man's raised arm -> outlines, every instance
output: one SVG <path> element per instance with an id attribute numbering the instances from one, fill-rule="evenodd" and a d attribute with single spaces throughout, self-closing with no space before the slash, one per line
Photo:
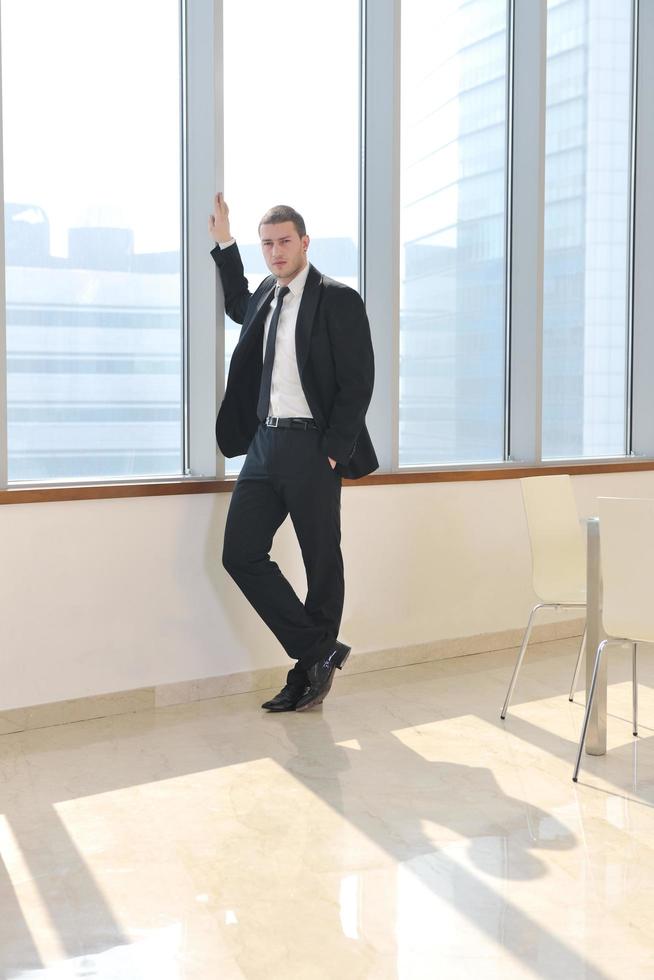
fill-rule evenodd
<path id="1" fill-rule="evenodd" d="M 243 323 L 250 297 L 248 282 L 244 275 L 242 263 L 231 232 L 229 220 L 229 210 L 222 192 L 217 192 L 214 201 L 214 211 L 209 217 L 208 226 L 209 234 L 217 244 L 211 253 L 219 269 L 224 293 L 225 309 L 229 317 L 236 323 Z"/>

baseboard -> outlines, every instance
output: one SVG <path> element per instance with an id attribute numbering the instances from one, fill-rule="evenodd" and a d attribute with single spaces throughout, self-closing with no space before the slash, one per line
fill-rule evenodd
<path id="1" fill-rule="evenodd" d="M 281 666 L 161 685 L 6 710 L 0 713 L 0 735 L 13 733 L 128 713 L 150 708 L 161 707 L 281 687 L 289 667 Z M 517 647 L 522 639 L 523 627 L 498 632 L 418 644 L 351 655 L 347 664 L 347 673 L 359 673 L 425 662 L 472 655 Z M 568 619 L 534 627 L 531 642 L 544 642 L 582 635 L 584 619 Z"/>

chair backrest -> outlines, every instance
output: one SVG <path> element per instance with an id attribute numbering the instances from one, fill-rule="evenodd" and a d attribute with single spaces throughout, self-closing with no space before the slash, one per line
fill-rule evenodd
<path id="1" fill-rule="evenodd" d="M 566 475 L 547 475 L 520 479 L 531 545 L 533 584 L 537 596 L 543 601 L 577 602 L 584 603 L 586 599 L 586 556 L 585 537 L 579 520 L 570 477 Z"/>
<path id="2" fill-rule="evenodd" d="M 603 623 L 606 634 L 654 643 L 654 590 L 652 578 L 652 557 L 654 553 L 654 500 L 639 498 L 601 498 L 597 500 L 600 525 L 600 559 L 603 587 Z"/>

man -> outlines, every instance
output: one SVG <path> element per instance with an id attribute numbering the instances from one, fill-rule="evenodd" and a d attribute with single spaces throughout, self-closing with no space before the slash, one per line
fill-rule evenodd
<path id="1" fill-rule="evenodd" d="M 341 477 L 360 478 L 379 465 L 364 422 L 372 392 L 374 368 L 370 331 L 363 301 L 354 290 L 321 274 L 306 260 L 309 240 L 302 217 L 291 207 L 275 206 L 260 219 L 259 232 L 264 259 L 271 273 L 251 295 L 236 244 L 231 234 L 228 208 L 220 192 L 209 220 L 209 231 L 216 244 L 211 253 L 220 271 L 227 314 L 243 327 L 231 361 L 225 394 L 216 423 L 217 444 L 227 458 L 248 453 L 231 499 L 225 530 L 223 565 L 295 663 L 281 692 L 261 706 L 271 711 L 302 711 L 321 703 L 329 692 L 336 669 L 343 667 L 351 649 L 338 640 L 344 597 L 343 563 L 340 546 L 340 507 Z M 303 604 L 269 555 L 274 535 L 289 513 L 299 541 L 309 588 Z"/>

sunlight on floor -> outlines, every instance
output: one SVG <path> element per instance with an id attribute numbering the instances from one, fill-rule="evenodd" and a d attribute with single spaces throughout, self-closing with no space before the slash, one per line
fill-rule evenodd
<path id="1" fill-rule="evenodd" d="M 503 724 L 498 714 L 515 652 L 511 651 L 340 677 L 322 709 L 301 715 L 261 713 L 259 695 L 242 695 L 8 736 L 0 739 L 0 768 L 4 805 L 0 825 L 0 975 L 7 980 L 89 978 L 104 980 L 419 980 L 516 980 L 537 977 L 547 980 L 644 980 L 654 975 L 650 883 L 654 867 L 654 740 L 648 727 L 638 741 L 629 736 L 628 662 L 615 657 L 609 689 L 609 749 L 606 757 L 585 757 L 578 786 L 570 780 L 584 697 L 570 705 L 565 694 L 575 642 L 540 644 L 521 674 L 514 707 Z M 641 716 L 654 720 L 654 669 L 642 660 Z"/>

